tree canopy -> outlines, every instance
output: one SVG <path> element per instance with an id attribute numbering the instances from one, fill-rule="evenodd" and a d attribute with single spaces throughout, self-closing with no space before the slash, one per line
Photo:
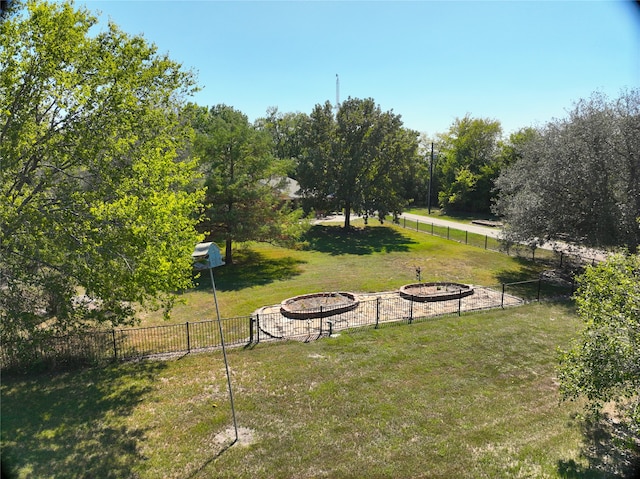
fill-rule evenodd
<path id="1" fill-rule="evenodd" d="M 559 369 L 562 395 L 565 399 L 585 396 L 597 410 L 606 402 L 615 400 L 627 409 L 636 434 L 640 438 L 640 255 L 626 255 L 618 254 L 596 266 L 588 267 L 585 273 L 577 278 L 579 287 L 576 296 L 578 313 L 584 322 L 584 329 L 573 341 L 569 350 L 562 353 Z"/>
<path id="2" fill-rule="evenodd" d="M 409 200 L 404 187 L 411 170 L 410 166 L 418 159 L 418 133 L 404 128 L 400 116 L 390 111 L 384 113 L 372 99 L 349 99 L 341 104 L 334 118 L 331 104 L 317 105 L 309 117 L 306 127 L 305 147 L 299 161 L 297 173 L 303 194 L 316 208 L 344 210 L 346 228 L 350 227 L 350 217 L 352 212 L 369 216 L 377 214 L 381 220 L 388 214 L 398 215 Z"/>
<path id="3" fill-rule="evenodd" d="M 440 136 L 440 148 L 437 166 L 437 171 L 440 190 L 438 197 L 440 206 L 445 209 L 479 212 L 489 212 L 491 207 L 493 180 L 497 177 L 501 167 L 499 143 L 501 132 L 501 127 L 498 121 L 473 118 L 466 116 L 461 119 L 456 119 L 447 133 Z"/>
<path id="4" fill-rule="evenodd" d="M 229 264 L 233 263 L 232 246 L 233 241 L 261 240 L 266 241 L 284 241 L 296 239 L 304 230 L 305 224 L 300 221 L 302 214 L 281 197 L 279 188 L 285 180 L 291 162 L 278 159 L 272 155 L 273 142 L 269 132 L 253 127 L 243 113 L 225 105 L 218 105 L 211 108 L 190 106 L 189 115 L 196 131 L 195 152 L 200 158 L 200 168 L 204 175 L 206 190 L 204 220 L 199 226 L 211 239 L 222 238 L 225 242 L 225 261 Z"/>
<path id="5" fill-rule="evenodd" d="M 96 20 L 86 9 L 75 9 L 71 3 L 28 1 L 0 23 L 0 284 L 0 322 L 3 341 L 24 336 L 60 332 L 106 320 L 112 325 L 132 323 L 136 304 L 145 307 L 171 306 L 172 292 L 191 285 L 191 252 L 199 237 L 194 228 L 200 193 L 189 189 L 196 165 L 183 159 L 182 150 L 191 133 L 178 117 L 182 98 L 194 88 L 193 76 L 140 37 L 124 34 L 113 24 L 93 36 L 89 33 Z"/>
<path id="6" fill-rule="evenodd" d="M 640 216 L 640 90 L 624 91 L 617 100 L 611 101 L 602 94 L 595 94 L 587 100 L 579 101 L 566 119 L 555 120 L 540 128 L 520 144 L 521 158 L 501 173 L 496 182 L 499 191 L 494 210 L 505 218 L 508 237 L 516 241 L 539 242 L 557 240 L 600 248 L 623 247 L 636 251 L 640 242 L 640 227 L 636 219 Z"/>

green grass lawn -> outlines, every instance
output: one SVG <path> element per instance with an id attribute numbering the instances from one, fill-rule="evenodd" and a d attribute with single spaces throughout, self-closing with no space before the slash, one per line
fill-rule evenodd
<path id="1" fill-rule="evenodd" d="M 347 235 L 339 225 L 314 226 L 306 238 L 308 245 L 306 249 L 294 250 L 261 243 L 239 244 L 234 252 L 235 264 L 214 269 L 221 315 L 226 318 L 248 315 L 260 307 L 278 303 L 293 296 L 324 291 L 378 292 L 396 289 L 403 285 L 416 281 L 416 267 L 420 267 L 422 281 L 453 281 L 488 286 L 509 282 L 534 279 L 545 266 L 474 246 L 468 246 L 390 224 L 380 225 L 375 222 L 364 228 L 359 220 L 354 224 L 361 227 Z M 178 323 L 216 318 L 208 276 L 205 272 L 197 289 L 181 294 L 182 304 L 178 304 L 172 313 L 171 322 Z M 160 313 L 140 314 L 142 326 L 167 324 Z"/>
<path id="2" fill-rule="evenodd" d="M 192 355 L 169 361 L 145 361 L 64 373 L 2 378 L 2 457 L 20 477 L 258 478 L 321 477 L 343 478 L 454 477 L 602 477 L 582 455 L 583 435 L 579 403 L 560 403 L 555 379 L 556 347 L 565 346 L 579 325 L 570 303 L 532 305 L 363 331 L 311 343 L 274 343 L 228 352 L 242 441 L 225 450 L 225 438 L 218 436 L 232 425 L 222 357 L 219 353 Z"/>
<path id="3" fill-rule="evenodd" d="M 75 371 L 2 377 L 2 457 L 17 477 L 184 478 L 249 478 L 546 477 L 613 477 L 599 473 L 599 459 L 585 455 L 585 426 L 578 416 L 582 404 L 560 402 L 554 372 L 557 347 L 565 347 L 580 325 L 571 303 L 546 303 L 359 331 L 311 343 L 262 343 L 249 349 L 232 349 L 229 354 L 241 441 L 229 448 L 227 431 L 232 425 L 224 365 L 220 352 L 192 355 L 166 361 L 141 361 Z M 238 245 L 235 263 L 215 270 L 221 314 L 225 317 L 240 316 L 295 295 L 321 291 L 372 292 L 390 290 L 415 281 L 415 267 L 421 267 L 423 281 L 453 281 L 483 285 L 534 279 L 544 265 L 388 225 L 373 225 L 346 235 L 340 226 L 315 226 L 306 238 L 307 248 L 294 250 L 256 243 Z M 205 276 L 194 291 L 185 292 L 171 322 L 196 321 L 215 317 L 210 285 Z M 163 324 L 160 314 L 144 314 L 141 325 Z"/>
<path id="4" fill-rule="evenodd" d="M 440 209 L 432 207 L 430 215 L 427 207 L 410 207 L 404 212 L 429 217 L 433 217 L 446 220 L 468 224 L 471 224 L 473 220 L 483 220 L 500 221 L 500 218 L 491 214 L 487 214 L 463 212 L 450 212 L 446 213 Z"/>

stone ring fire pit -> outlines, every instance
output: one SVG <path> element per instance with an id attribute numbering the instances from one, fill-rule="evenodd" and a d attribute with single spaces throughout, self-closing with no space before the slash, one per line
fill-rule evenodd
<path id="1" fill-rule="evenodd" d="M 288 318 L 295 319 L 311 319 L 331 316 L 343 313 L 354 309 L 358 306 L 359 302 L 354 294 L 346 292 L 322 292 L 297 296 L 283 301 L 280 308 L 281 314 Z"/>
<path id="2" fill-rule="evenodd" d="M 458 283 L 446 282 L 430 282 L 428 283 L 416 283 L 402 286 L 399 291 L 400 295 L 405 299 L 420 302 L 429 302 L 444 301 L 456 299 L 474 294 L 474 289 L 472 286 Z"/>

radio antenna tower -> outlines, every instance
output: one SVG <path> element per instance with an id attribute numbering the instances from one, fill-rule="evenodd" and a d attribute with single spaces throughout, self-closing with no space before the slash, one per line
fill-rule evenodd
<path id="1" fill-rule="evenodd" d="M 335 107 L 336 113 L 337 115 L 340 106 L 339 95 L 339 76 L 340 75 L 336 74 L 336 100 Z"/>

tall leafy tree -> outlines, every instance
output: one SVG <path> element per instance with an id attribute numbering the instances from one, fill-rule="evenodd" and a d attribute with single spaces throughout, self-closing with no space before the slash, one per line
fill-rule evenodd
<path id="1" fill-rule="evenodd" d="M 0 301 L 0 328 L 2 341 L 62 332 L 103 322 L 113 325 L 133 323 L 136 304 L 145 307 L 171 306 L 174 291 L 191 285 L 190 254 L 199 237 L 194 228 L 199 193 L 188 189 L 194 175 L 194 163 L 181 160 L 181 153 L 190 133 L 178 116 L 182 98 L 193 89 L 193 76 L 140 37 L 126 35 L 113 24 L 93 37 L 88 33 L 97 20 L 86 9 L 75 9 L 71 3 L 27 1 L 0 23 Z"/>
<path id="2" fill-rule="evenodd" d="M 493 120 L 472 118 L 467 116 L 461 119 L 456 119 L 446 134 L 441 135 L 438 162 L 438 175 L 441 188 L 438 197 L 440 206 L 445 209 L 481 212 L 489 212 L 491 207 L 493 183 L 499 172 L 501 164 L 499 160 L 499 142 L 502 130 L 499 122 Z"/>
<path id="3" fill-rule="evenodd" d="M 206 192 L 204 220 L 199 226 L 211 239 L 222 238 L 225 242 L 225 262 L 233 264 L 233 241 L 260 240 L 267 241 L 283 241 L 294 240 L 304 231 L 305 225 L 301 220 L 301 213 L 281 198 L 279 188 L 285 179 L 290 162 L 273 158 L 273 142 L 268 132 L 254 127 L 243 113 L 225 105 L 218 105 L 211 108 L 192 106 L 188 110 L 197 134 L 194 147 L 195 152 L 200 158 L 200 167 L 205 179 Z"/>
<path id="4" fill-rule="evenodd" d="M 576 296 L 578 313 L 584 322 L 584 328 L 572 342 L 571 347 L 561 354 L 559 370 L 562 397 L 567 399 L 585 396 L 596 411 L 606 402 L 617 401 L 628 413 L 628 418 L 637 438 L 640 438 L 640 255 L 626 255 L 617 254 L 601 264 L 587 268 L 585 273 L 578 278 L 579 287 Z"/>
<path id="5" fill-rule="evenodd" d="M 255 125 L 257 129 L 268 133 L 272 139 L 273 149 L 273 156 L 278 159 L 291 161 L 289 174 L 295 177 L 295 167 L 304 147 L 304 138 L 305 126 L 308 120 L 308 116 L 303 113 L 281 113 L 276 106 L 268 109 L 265 117 L 257 120 Z"/>
<path id="6" fill-rule="evenodd" d="M 316 105 L 310 115 L 304 129 L 303 150 L 298 159 L 296 175 L 301 187 L 305 209 L 315 208 L 321 211 L 337 210 L 340 206 L 336 194 L 336 186 L 334 162 L 338 151 L 336 139 L 336 125 L 333 114 L 333 106 L 328 101 L 321 105 Z"/>
<path id="7" fill-rule="evenodd" d="M 615 102 L 600 94 L 594 94 L 590 99 L 579 101 L 566 119 L 554 120 L 538 130 L 521 144 L 521 158 L 501 174 L 496 183 L 499 189 L 495 211 L 506 219 L 508 236 L 513 240 L 540 242 L 558 240 L 576 244 L 602 248 L 623 247 L 636 251 L 640 242 L 640 228 L 636 220 L 640 215 L 640 90 L 625 91 Z"/>
<path id="8" fill-rule="evenodd" d="M 373 99 L 349 99 L 342 103 L 335 119 L 329 102 L 316 106 L 309 118 L 305 150 L 299 164 L 298 174 L 303 193 L 307 198 L 312 198 L 316 205 L 323 203 L 345 211 L 345 228 L 350 227 L 350 217 L 353 212 L 368 215 L 377 214 L 381 221 L 389 212 L 397 216 L 408 200 L 404 187 L 412 164 L 417 161 L 418 143 L 418 133 L 404 128 L 400 116 L 390 112 L 383 112 Z"/>

